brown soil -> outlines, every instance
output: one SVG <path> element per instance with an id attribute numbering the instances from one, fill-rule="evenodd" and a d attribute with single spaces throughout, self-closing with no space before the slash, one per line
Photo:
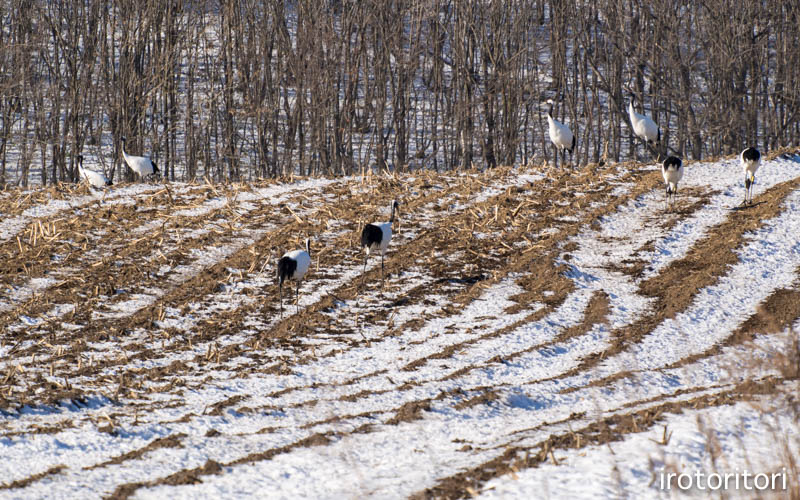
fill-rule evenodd
<path id="1" fill-rule="evenodd" d="M 233 377 L 294 373 L 323 356 L 335 356 L 407 332 L 425 331 L 429 338 L 443 339 L 455 332 L 471 334 L 404 363 L 402 370 L 412 373 L 432 363 L 449 368 L 438 380 L 391 381 L 385 392 L 407 392 L 425 382 L 455 382 L 467 374 L 581 337 L 609 320 L 612 290 L 595 291 L 577 324 L 559 331 L 550 341 L 465 366 L 449 365 L 459 352 L 545 318 L 563 303 L 576 286 L 567 274 L 576 244 L 569 239 L 631 200 L 662 186 L 660 173 L 625 165 L 630 192 L 612 196 L 620 166 L 590 167 L 572 172 L 553 171 L 542 183 L 512 186 L 478 202 L 471 201 L 490 187 L 511 180 L 519 171 L 503 168 L 454 176 L 420 173 L 411 181 L 382 177 L 363 189 L 355 183 L 332 183 L 315 194 L 293 193 L 283 202 L 251 201 L 248 208 L 236 201 L 198 216 L 176 216 L 175 212 L 226 195 L 231 199 L 254 186 L 219 188 L 200 184 L 179 195 L 162 189 L 138 198 L 135 205 L 91 206 L 32 221 L 15 238 L 0 245 L 0 288 L 23 286 L 33 278 L 54 277 L 57 283 L 0 314 L 0 343 L 12 346 L 0 382 L 0 409 L 11 413 L 25 405 L 37 407 L 71 404 L 83 409 L 89 397 L 107 397 L 116 410 L 97 427 L 114 433 L 133 416 L 180 402 L 182 393 L 212 382 L 218 369 L 234 371 Z M 736 260 L 747 234 L 781 212 L 781 201 L 800 187 L 798 178 L 761 193 L 755 206 L 731 213 L 683 257 L 640 285 L 640 294 L 654 298 L 653 310 L 628 327 L 613 331 L 611 346 L 587 357 L 574 369 L 555 378 L 579 374 L 638 342 L 659 324 L 688 308 L 699 290 L 716 282 Z M 550 459 L 552 450 L 607 443 L 654 426 L 665 413 L 730 403 L 773 390 L 781 379 L 675 403 L 653 397 L 647 410 L 620 409 L 614 417 L 592 423 L 570 434 L 555 435 L 528 449 L 513 444 L 495 460 L 441 481 L 420 497 L 463 497 L 492 477 Z M 201 467 L 117 487 L 111 498 L 127 498 L 146 486 L 195 483 L 234 466 L 266 460 L 300 447 L 325 446 L 345 436 L 423 419 L 432 406 L 443 404 L 465 411 L 478 405 L 502 404 L 503 385 L 463 389 L 457 387 L 378 412 L 320 416 L 302 425 L 303 430 L 365 417 L 375 421 L 335 432 L 317 432 L 286 446 L 260 451 L 222 465 L 210 459 Z M 278 255 L 298 247 L 306 234 L 319 237 L 311 271 L 300 293 L 325 284 L 330 291 L 298 313 L 285 295 L 284 316 L 280 318 L 277 286 L 252 286 L 264 266 L 269 274 Z M 341 279 L 338 270 L 363 266 L 357 234 L 364 223 L 386 216 L 383 200 L 401 199 L 399 226 L 386 259 L 386 279 L 382 288 L 379 265 L 352 279 Z M 723 345 L 742 344 L 758 335 L 781 331 L 800 316 L 797 287 L 774 292 L 748 321 L 730 335 Z M 520 314 L 520 320 L 493 332 L 457 322 L 459 313 L 492 286 L 509 279 L 522 289 L 503 314 Z M 211 416 L 279 410 L 236 394 L 174 419 L 185 423 Z M 653 221 L 664 232 L 704 207 L 714 193 L 694 188 L 673 214 Z M 177 267 L 194 265 L 199 250 L 238 244 L 230 254 L 179 281 L 169 281 Z M 159 448 L 180 447 L 184 435 L 176 433 L 86 469 L 126 463 Z M 102 318 L 94 314 L 148 290 L 160 290 L 154 301 L 127 316 Z M 76 194 L 65 188 L 3 199 L 14 215 L 50 196 L 68 199 Z M 248 283 L 239 295 L 250 299 L 227 309 L 210 309 L 225 288 Z M 640 281 L 646 264 L 635 254 L 611 266 Z M 338 389 L 373 377 L 391 377 L 387 368 L 376 364 L 374 369 L 337 384 Z M 0 488 L 20 488 L 65 469 L 60 466 Z M 339 400 L 356 402 L 382 391 L 353 389 Z M 55 433 L 76 423 L 67 418 L 49 427 L 33 428 L 28 432 Z M 166 320 L 194 316 L 200 317 L 186 328 L 166 327 Z M 181 354 L 183 359 L 144 368 L 137 364 Z M 675 366 L 718 354 L 717 347 L 681 360 Z M 75 307 L 58 318 L 48 313 L 64 303 Z M 310 342 L 326 338 L 327 354 L 318 354 Z M 445 328 L 424 330 L 432 319 L 449 320 Z M 397 321 L 397 311 L 421 311 L 408 321 Z M 624 371 L 595 383 L 602 386 L 630 375 Z M 274 397 L 312 388 L 303 386 L 276 390 Z M 279 347 L 286 355 L 267 357 L 264 347 Z M 0 436 L 11 437 L 20 431 L 0 428 Z M 152 394 L 173 396 L 171 403 L 153 398 Z M 314 408 L 315 399 L 291 406 Z M 649 241 L 636 254 L 655 249 Z M 239 240 L 262 231 L 251 243 Z M 210 440 L 220 433 L 211 428 L 206 435 Z M 19 327 L 24 318 L 31 326 Z"/>

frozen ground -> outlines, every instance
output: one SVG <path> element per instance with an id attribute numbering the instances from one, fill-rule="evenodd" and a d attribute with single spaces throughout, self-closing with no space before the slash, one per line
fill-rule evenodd
<path id="1" fill-rule="evenodd" d="M 670 497 L 680 494 L 659 487 L 659 472 L 688 470 L 773 472 L 787 466 L 790 487 L 798 488 L 797 333 L 800 329 L 800 156 L 771 154 L 757 175 L 755 205 L 735 210 L 743 196 L 742 175 L 736 158 L 688 165 L 675 210 L 665 211 L 660 172 L 651 165 L 625 164 L 565 173 L 536 166 L 451 174 L 298 181 L 217 188 L 206 184 L 134 185 L 116 187 L 104 198 L 83 188 L 57 196 L 48 190 L 19 192 L 0 198 L 0 253 L 6 256 L 0 271 L 0 498 L 140 497 L 401 498 L 410 496 L 531 498 Z M 273 269 L 280 254 L 300 246 L 307 235 L 312 237 L 312 268 L 301 286 L 298 307 L 285 292 L 282 317 Z M 364 264 L 358 245 L 362 223 L 386 219 L 392 198 L 402 202 L 382 281 L 377 257 Z"/>

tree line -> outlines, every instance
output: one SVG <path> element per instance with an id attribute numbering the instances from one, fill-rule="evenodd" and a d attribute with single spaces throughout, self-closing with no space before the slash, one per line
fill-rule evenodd
<path id="1" fill-rule="evenodd" d="M 128 153 L 149 153 L 171 180 L 206 178 L 221 182 L 298 174 L 335 175 L 360 173 L 367 169 L 447 169 L 504 165 L 549 160 L 554 153 L 548 139 L 545 100 L 554 98 L 557 118 L 571 126 L 577 137 L 577 163 L 628 160 L 637 144 L 627 117 L 627 104 L 632 94 L 662 129 L 662 149 L 694 160 L 737 152 L 750 144 L 767 150 L 797 143 L 800 135 L 800 3 L 765 0 L 746 2 L 734 0 L 617 0 L 565 1 L 531 0 L 250 0 L 96 1 L 0 0 L 0 184 L 54 183 L 76 179 L 76 155 L 92 158 L 115 179 L 133 179 L 121 160 L 121 137 L 128 137 Z"/>

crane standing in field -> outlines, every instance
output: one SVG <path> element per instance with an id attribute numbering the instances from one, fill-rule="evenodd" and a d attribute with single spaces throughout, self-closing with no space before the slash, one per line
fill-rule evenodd
<path id="1" fill-rule="evenodd" d="M 749 147 L 741 152 L 740 157 L 741 163 L 745 177 L 745 197 L 742 205 L 752 204 L 752 193 L 755 180 L 755 174 L 760 165 L 761 159 L 761 154 L 755 147 Z"/>
<path id="2" fill-rule="evenodd" d="M 83 156 L 78 154 L 77 158 L 79 178 L 84 180 L 91 186 L 98 189 L 103 189 L 108 186 L 112 186 L 112 181 L 107 178 L 103 173 L 88 169 L 83 168 Z"/>
<path id="3" fill-rule="evenodd" d="M 159 176 L 160 172 L 157 166 L 149 157 L 129 155 L 125 152 L 126 137 L 121 137 L 122 145 L 122 151 L 125 162 L 134 172 L 138 174 L 141 180 L 150 175 L 155 174 Z"/>
<path id="4" fill-rule="evenodd" d="M 665 182 L 666 194 L 666 200 L 668 208 L 674 208 L 678 183 L 682 178 L 684 171 L 681 159 L 675 156 L 670 156 L 665 159 L 662 165 L 662 175 Z"/>
<path id="5" fill-rule="evenodd" d="M 650 145 L 655 148 L 656 144 L 660 141 L 660 129 L 656 123 L 648 116 L 635 112 L 634 107 L 635 96 L 631 96 L 628 109 L 630 121 L 635 135 Z"/>
<path id="6" fill-rule="evenodd" d="M 549 136 L 551 141 L 555 147 L 555 160 L 557 164 L 559 150 L 563 153 L 565 159 L 567 151 L 570 153 L 570 162 L 572 162 L 572 154 L 576 145 L 576 138 L 569 127 L 553 118 L 552 111 L 553 113 L 554 102 L 550 98 L 547 102 L 549 107 L 547 114 L 549 130 Z"/>
<path id="7" fill-rule="evenodd" d="M 298 313 L 299 311 L 299 290 L 300 282 L 308 271 L 311 262 L 310 251 L 310 238 L 305 239 L 305 250 L 296 250 L 288 252 L 279 259 L 277 267 L 277 275 L 279 283 L 280 308 L 281 318 L 283 314 L 282 295 L 282 286 L 285 280 L 292 280 L 296 282 L 296 290 L 295 301 Z"/>
<path id="8" fill-rule="evenodd" d="M 400 207 L 398 202 L 395 198 L 391 205 L 391 215 L 388 222 L 366 224 L 363 229 L 361 235 L 361 247 L 365 250 L 364 267 L 362 274 L 362 285 L 363 283 L 367 260 L 371 252 L 380 250 L 381 260 L 381 270 L 382 284 L 384 279 L 384 256 L 392 236 L 392 225 L 395 215 L 395 211 Z"/>

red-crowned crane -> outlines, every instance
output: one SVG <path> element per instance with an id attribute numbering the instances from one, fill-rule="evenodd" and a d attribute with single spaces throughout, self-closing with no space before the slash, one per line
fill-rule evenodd
<path id="1" fill-rule="evenodd" d="M 82 154 L 77 156 L 79 178 L 86 181 L 93 187 L 99 189 L 103 189 L 108 186 L 112 186 L 112 181 L 107 178 L 103 173 L 88 169 L 85 169 L 82 164 L 83 162 L 83 158 Z"/>
<path id="2" fill-rule="evenodd" d="M 674 207 L 678 183 L 682 178 L 684 171 L 681 159 L 675 156 L 670 156 L 665 159 L 662 165 L 662 175 L 665 182 L 666 192 L 666 199 L 668 207 Z"/>
<path id="3" fill-rule="evenodd" d="M 760 165 L 761 159 L 761 154 L 755 147 L 749 147 L 740 153 L 741 164 L 745 175 L 745 198 L 742 205 L 752 204 L 752 197 L 753 185 L 755 181 L 755 174 Z"/>
<path id="4" fill-rule="evenodd" d="M 126 163 L 133 171 L 139 175 L 142 180 L 146 177 L 153 174 L 161 174 L 156 164 L 149 157 L 129 155 L 125 152 L 126 137 L 122 137 L 121 140 L 123 145 L 122 150 L 123 156 Z"/>
<path id="5" fill-rule="evenodd" d="M 280 306 L 281 318 L 283 313 L 282 296 L 282 286 L 285 280 L 292 280 L 296 282 L 296 293 L 295 300 L 298 313 L 299 311 L 299 290 L 300 282 L 308 271 L 311 262 L 310 251 L 310 238 L 305 239 L 305 250 L 296 250 L 288 252 L 279 259 L 277 267 L 277 275 L 279 283 Z"/>
<path id="6" fill-rule="evenodd" d="M 549 106 L 547 114 L 549 129 L 549 136 L 556 149 L 555 158 L 557 160 L 559 150 L 566 156 L 566 152 L 570 152 L 570 161 L 572 161 L 572 154 L 576 145 L 576 138 L 569 127 L 553 118 L 552 114 L 554 103 L 550 98 L 547 102 Z"/>
<path id="7" fill-rule="evenodd" d="M 635 97 L 631 96 L 628 109 L 629 116 L 634 133 L 637 136 L 647 143 L 654 147 L 656 146 L 656 143 L 660 141 L 660 129 L 656 123 L 648 116 L 635 112 L 633 104 L 634 104 Z"/>
<path id="8" fill-rule="evenodd" d="M 384 278 L 384 256 L 392 236 L 392 226 L 395 216 L 395 212 L 400 207 L 398 202 L 395 198 L 391 205 L 391 215 L 389 221 L 381 223 L 377 222 L 366 224 L 363 229 L 361 235 L 361 247 L 365 250 L 364 265 L 364 269 L 362 275 L 362 284 L 364 274 L 366 270 L 367 259 L 371 252 L 380 251 L 381 259 L 381 270 L 382 282 Z"/>

